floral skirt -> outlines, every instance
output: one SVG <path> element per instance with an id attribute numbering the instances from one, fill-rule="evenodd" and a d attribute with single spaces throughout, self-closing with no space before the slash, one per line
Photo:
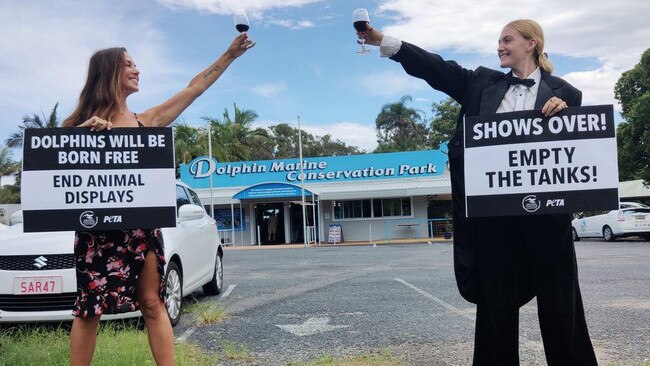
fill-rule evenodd
<path id="1" fill-rule="evenodd" d="M 97 316 L 103 314 L 112 314 L 128 312 L 139 310 L 137 295 L 136 283 L 145 261 L 146 256 L 149 250 L 153 250 L 158 260 L 158 270 L 161 280 L 159 287 L 160 298 L 165 299 L 164 267 L 165 263 L 163 239 L 160 229 L 130 229 L 128 230 L 94 231 L 79 231 L 75 233 L 74 249 L 77 285 L 77 298 L 74 305 L 72 315 L 83 318 Z"/>

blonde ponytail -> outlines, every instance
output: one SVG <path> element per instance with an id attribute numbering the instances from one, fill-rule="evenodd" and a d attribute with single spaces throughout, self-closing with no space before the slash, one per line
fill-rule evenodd
<path id="1" fill-rule="evenodd" d="M 518 19 L 507 24 L 506 27 L 512 28 L 522 35 L 525 39 L 530 40 L 535 39 L 537 43 L 534 54 L 534 58 L 537 65 L 543 70 L 551 74 L 554 68 L 551 62 L 546 55 L 544 51 L 544 36 L 542 28 L 536 21 L 529 19 Z"/>

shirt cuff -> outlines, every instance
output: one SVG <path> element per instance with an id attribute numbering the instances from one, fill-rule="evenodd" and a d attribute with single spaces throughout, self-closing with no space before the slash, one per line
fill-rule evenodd
<path id="1" fill-rule="evenodd" d="M 400 49 L 402 44 L 401 40 L 390 36 L 384 35 L 381 42 L 380 47 L 380 57 L 391 57 L 395 55 Z"/>

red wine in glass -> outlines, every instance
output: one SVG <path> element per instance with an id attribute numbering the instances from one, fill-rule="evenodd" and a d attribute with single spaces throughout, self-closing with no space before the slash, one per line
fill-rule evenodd
<path id="1" fill-rule="evenodd" d="M 250 28 L 250 23 L 246 13 L 243 9 L 237 9 L 234 14 L 234 22 L 236 30 L 241 33 L 247 32 Z M 249 44 L 245 47 L 249 48 L 252 47 L 255 43 L 249 39 Z"/>
<path id="2" fill-rule="evenodd" d="M 366 21 L 357 21 L 352 24 L 357 32 L 363 32 L 367 31 L 367 25 L 370 24 Z"/>
<path id="3" fill-rule="evenodd" d="M 356 52 L 362 54 L 368 54 L 370 51 L 365 48 L 365 39 L 364 32 L 366 32 L 369 21 L 369 17 L 367 9 L 361 8 L 353 10 L 353 25 L 355 29 L 359 33 L 358 37 L 361 44 L 361 49 Z"/>
<path id="4" fill-rule="evenodd" d="M 246 32 L 249 30 L 250 26 L 246 24 L 236 24 L 236 30 L 241 33 Z"/>

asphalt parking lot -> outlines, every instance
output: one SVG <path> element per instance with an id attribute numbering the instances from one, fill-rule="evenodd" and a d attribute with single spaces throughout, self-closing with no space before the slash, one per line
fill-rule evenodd
<path id="1" fill-rule="evenodd" d="M 235 364 L 279 365 L 316 358 L 324 354 L 341 356 L 389 350 L 393 356 L 408 365 L 469 365 L 472 357 L 475 307 L 461 298 L 456 288 L 453 272 L 452 247 L 450 243 L 422 243 L 415 244 L 293 248 L 263 247 L 256 250 L 227 249 L 224 257 L 225 279 L 224 293 L 215 298 L 196 297 L 202 301 L 215 301 L 225 308 L 228 315 L 224 321 L 216 325 L 196 326 L 190 314 L 174 330 L 177 340 L 197 342 L 207 349 L 219 350 L 226 341 L 247 347 L 251 357 L 249 361 L 237 361 Z M 576 243 L 581 287 L 589 329 L 600 365 L 644 365 L 650 361 L 650 242 L 632 239 L 613 242 L 583 241 Z M 534 300 L 520 310 L 520 354 L 522 365 L 546 365 Z"/>

